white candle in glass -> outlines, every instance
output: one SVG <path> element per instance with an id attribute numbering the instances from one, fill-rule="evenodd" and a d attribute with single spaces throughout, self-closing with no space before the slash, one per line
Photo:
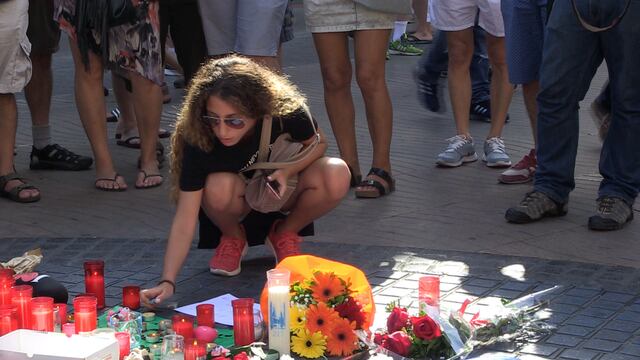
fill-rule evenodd
<path id="1" fill-rule="evenodd" d="M 289 306 L 290 302 L 289 285 L 290 272 L 285 269 L 272 269 L 267 272 L 268 283 L 269 323 L 269 348 L 277 351 L 282 355 L 288 355 L 290 352 L 290 327 Z"/>

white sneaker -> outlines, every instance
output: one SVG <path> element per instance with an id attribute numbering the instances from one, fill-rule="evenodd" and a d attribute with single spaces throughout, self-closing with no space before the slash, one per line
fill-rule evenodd
<path id="1" fill-rule="evenodd" d="M 497 137 L 493 137 L 485 140 L 484 145 L 484 154 L 483 159 L 488 167 L 507 167 L 511 166 L 511 160 L 506 152 L 506 148 L 504 142 L 501 138 Z"/>

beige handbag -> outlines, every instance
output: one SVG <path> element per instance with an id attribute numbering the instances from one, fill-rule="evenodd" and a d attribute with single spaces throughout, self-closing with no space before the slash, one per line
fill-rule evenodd
<path id="1" fill-rule="evenodd" d="M 271 138 L 272 122 L 272 117 L 268 115 L 263 120 L 257 162 L 240 172 L 256 171 L 250 179 L 245 177 L 246 183 L 245 198 L 250 207 L 255 210 L 264 213 L 279 211 L 295 190 L 298 180 L 298 174 L 294 174 L 288 178 L 286 191 L 281 198 L 276 197 L 267 186 L 267 176 L 276 170 L 290 167 L 303 161 L 313 152 L 320 142 L 320 136 L 307 107 L 304 106 L 306 113 L 315 131 L 314 142 L 302 150 L 303 144 L 293 141 L 289 134 L 281 134 L 269 148 L 269 143 Z"/>

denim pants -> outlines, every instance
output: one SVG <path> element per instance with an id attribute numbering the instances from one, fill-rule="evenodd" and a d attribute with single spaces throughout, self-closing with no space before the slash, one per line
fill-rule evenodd
<path id="1" fill-rule="evenodd" d="M 470 73 L 472 84 L 472 104 L 484 101 L 489 100 L 490 96 L 489 63 L 487 53 L 485 34 L 484 30 L 478 26 L 474 26 L 474 51 L 472 61 L 470 67 Z M 417 75 L 424 81 L 428 83 L 435 84 L 439 82 L 440 72 L 448 70 L 448 57 L 446 32 L 438 31 L 435 35 L 430 50 L 422 55 L 417 66 Z"/>
<path id="2" fill-rule="evenodd" d="M 632 0 L 629 9 L 620 23 L 612 29 L 598 33 L 591 32 L 582 27 L 573 11 L 571 0 L 556 0 L 551 12 L 545 37 L 540 81 L 541 89 L 537 99 L 539 109 L 537 129 L 538 135 L 537 162 L 538 167 L 535 177 L 535 190 L 544 193 L 557 202 L 567 202 L 570 191 L 575 188 L 574 172 L 579 133 L 578 103 L 584 96 L 597 69 L 604 59 L 608 64 L 612 117 L 610 128 L 601 150 L 599 169 L 603 178 L 599 190 L 599 197 L 610 196 L 622 198 L 631 206 L 640 188 L 640 21 L 640 0 Z M 613 0 L 576 0 L 580 12 L 587 22 L 600 27 L 608 25 L 621 11 L 623 1 Z"/>

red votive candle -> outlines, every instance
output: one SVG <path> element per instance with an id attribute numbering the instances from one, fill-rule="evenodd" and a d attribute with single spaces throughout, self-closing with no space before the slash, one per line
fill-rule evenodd
<path id="1" fill-rule="evenodd" d="M 197 316 L 197 322 L 198 326 L 208 326 L 214 329 L 214 304 L 201 304 L 196 306 Z"/>
<path id="2" fill-rule="evenodd" d="M 140 286 L 124 286 L 123 289 L 123 296 L 122 305 L 130 309 L 135 310 L 140 307 Z"/>
<path id="3" fill-rule="evenodd" d="M 75 324 L 73 323 L 66 323 L 62 325 L 62 332 L 68 337 L 70 337 L 75 334 Z"/>
<path id="4" fill-rule="evenodd" d="M 440 281 L 439 276 L 424 276 L 419 278 L 419 292 L 418 296 L 419 300 L 419 307 L 421 311 L 426 311 L 426 306 L 434 307 L 439 310 L 440 288 Z"/>
<path id="5" fill-rule="evenodd" d="M 60 326 L 60 328 L 63 324 L 67 323 L 67 304 L 63 303 L 54 303 L 54 311 L 57 310 L 57 314 L 54 319 L 54 325 L 56 324 Z"/>
<path id="6" fill-rule="evenodd" d="M 12 305 L 11 298 L 11 289 L 14 284 L 13 270 L 9 269 L 0 269 L 0 305 Z"/>
<path id="7" fill-rule="evenodd" d="M 74 309 L 75 331 L 76 334 L 93 331 L 97 326 L 97 298 L 90 296 L 81 296 L 74 298 L 73 303 Z"/>
<path id="8" fill-rule="evenodd" d="M 115 335 L 119 348 L 119 359 L 121 360 L 128 355 L 129 355 L 130 351 L 130 334 L 127 332 L 116 332 Z"/>
<path id="9" fill-rule="evenodd" d="M 233 319 L 234 341 L 236 346 L 243 346 L 251 344 L 255 341 L 253 311 L 254 300 L 250 298 L 240 298 L 232 301 L 233 313 Z"/>
<path id="10" fill-rule="evenodd" d="M 54 322 L 53 307 L 54 299 L 50 297 L 36 297 L 31 300 L 31 328 L 32 330 L 53 332 L 54 328 Z"/>
<path id="11" fill-rule="evenodd" d="M 85 288 L 86 293 L 94 294 L 97 300 L 97 308 L 101 309 L 105 307 L 105 294 L 104 271 L 104 261 L 99 260 L 84 261 L 85 279 Z"/>
<path id="12" fill-rule="evenodd" d="M 18 310 L 16 306 L 12 305 L 0 305 L 0 337 L 8 333 L 18 329 Z"/>
<path id="13" fill-rule="evenodd" d="M 174 315 L 172 318 L 172 328 L 175 332 L 177 334 L 182 336 L 186 339 L 190 339 L 194 337 L 194 333 L 193 322 L 192 318 L 181 315 Z"/>
<path id="14" fill-rule="evenodd" d="M 18 328 L 23 329 L 31 329 L 31 313 L 32 287 L 28 285 L 19 285 L 12 287 L 12 304 L 17 307 L 18 317 Z"/>
<path id="15" fill-rule="evenodd" d="M 202 343 L 195 339 L 190 339 L 185 341 L 185 349 L 184 356 L 185 360 L 206 360 L 206 344 Z"/>

